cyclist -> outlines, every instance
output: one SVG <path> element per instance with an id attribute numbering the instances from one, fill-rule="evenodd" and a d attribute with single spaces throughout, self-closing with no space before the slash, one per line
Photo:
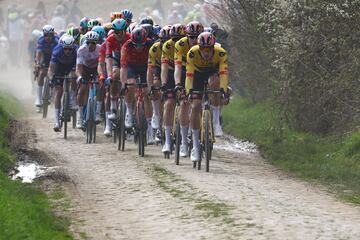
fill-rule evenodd
<path id="1" fill-rule="evenodd" d="M 88 30 L 88 22 L 91 20 L 87 17 L 83 17 L 80 21 L 80 31 L 81 35 L 87 34 L 86 33 Z"/>
<path id="2" fill-rule="evenodd" d="M 160 41 L 153 44 L 149 51 L 148 68 L 147 73 L 147 77 L 148 89 L 150 93 L 152 93 L 152 86 L 161 86 L 161 81 L 160 77 L 161 73 L 161 63 L 162 47 L 165 42 L 170 39 L 170 34 L 169 34 L 171 26 L 169 25 L 161 29 L 159 36 Z M 160 98 L 159 94 L 151 94 L 153 96 L 151 101 L 152 105 L 153 113 L 152 118 L 151 125 L 153 129 L 160 129 L 160 120 L 161 116 L 160 111 Z"/>
<path id="3" fill-rule="evenodd" d="M 141 27 L 137 27 L 132 31 L 130 40 L 126 41 L 121 50 L 121 71 L 120 75 L 122 86 L 123 86 L 122 91 L 124 93 L 126 89 L 124 87 L 126 82 L 133 84 L 137 83 L 136 78 L 139 75 L 141 83 L 146 83 L 147 65 L 149 53 L 149 50 L 152 44 L 152 41 L 146 37 L 146 30 L 140 26 Z M 125 120 L 125 125 L 127 128 L 131 128 L 133 124 L 133 116 L 135 88 L 130 86 L 125 94 L 126 113 Z M 150 144 L 154 143 L 153 132 L 151 126 L 151 121 L 152 113 L 150 103 L 146 92 L 144 102 L 145 117 L 146 117 L 148 125 L 147 131 L 147 143 Z"/>
<path id="4" fill-rule="evenodd" d="M 150 24 L 152 27 L 154 24 L 153 19 L 149 16 L 145 17 L 140 20 L 140 25 L 145 24 Z"/>
<path id="5" fill-rule="evenodd" d="M 36 29 L 32 31 L 30 41 L 29 39 L 28 45 L 28 49 L 27 47 L 29 58 L 29 62 L 32 67 L 33 62 L 34 63 L 36 55 L 36 51 L 37 43 L 40 37 L 42 36 L 43 32 L 39 30 Z"/>
<path id="6" fill-rule="evenodd" d="M 66 34 L 72 36 L 74 39 L 76 45 L 79 46 L 80 44 L 80 36 L 81 38 L 80 28 L 76 27 L 71 27 L 67 30 Z"/>
<path id="7" fill-rule="evenodd" d="M 197 44 L 197 38 L 199 34 L 203 32 L 204 28 L 200 22 L 196 21 L 192 21 L 186 25 L 186 36 L 177 41 L 175 45 L 175 76 L 174 74 L 176 88 L 175 86 L 176 92 L 180 91 L 181 105 L 179 115 L 180 120 L 181 136 L 182 136 L 179 156 L 184 157 L 188 156 L 188 144 L 187 140 L 189 121 L 189 105 L 186 99 L 185 94 L 183 90 L 185 86 L 186 68 L 186 60 L 187 54 L 191 47 Z"/>
<path id="8" fill-rule="evenodd" d="M 77 83 L 80 87 L 77 99 L 78 104 L 79 116 L 77 119 L 76 127 L 79 129 L 83 129 L 83 115 L 84 111 L 83 107 L 86 105 L 88 89 L 88 83 L 92 74 L 94 79 L 96 79 L 98 71 L 97 71 L 99 55 L 100 46 L 98 43 L 99 39 L 99 35 L 94 31 L 90 31 L 85 34 L 85 43 L 78 49 L 77 54 L 76 67 Z M 97 94 L 99 97 L 97 97 L 96 108 L 96 123 L 101 121 L 100 115 L 100 111 L 102 106 L 102 101 L 98 92 Z"/>
<path id="9" fill-rule="evenodd" d="M 175 43 L 183 37 L 185 36 L 185 27 L 181 24 L 174 24 L 171 28 L 169 33 L 170 39 L 164 43 L 162 48 L 161 67 L 161 71 L 162 91 L 168 93 L 167 89 L 168 90 L 172 90 L 175 88 L 174 71 L 174 59 Z M 165 143 L 162 149 L 162 153 L 170 152 L 171 148 L 171 131 L 173 123 L 173 119 L 175 107 L 175 98 L 173 94 L 169 93 L 166 97 L 164 108 L 163 119 L 163 123 L 165 131 Z"/>
<path id="10" fill-rule="evenodd" d="M 110 20 L 111 24 L 115 19 L 123 19 L 123 14 L 120 12 L 111 12 L 110 15 Z"/>
<path id="11" fill-rule="evenodd" d="M 55 119 L 54 129 L 55 133 L 60 131 L 59 115 L 61 107 L 61 100 L 63 92 L 63 85 L 64 79 L 55 77 L 63 77 L 67 75 L 74 76 L 75 74 L 75 69 L 77 53 L 77 47 L 74 43 L 74 39 L 72 36 L 64 34 L 60 40 L 60 44 L 56 46 L 52 54 L 49 68 L 48 73 L 49 79 L 52 79 L 52 82 L 55 86 L 55 94 L 54 103 L 55 107 L 54 114 L 54 121 Z M 73 94 L 75 93 L 76 85 L 74 80 L 70 84 L 70 88 Z M 75 100 L 75 96 L 70 94 L 70 101 L 72 106 L 76 105 Z"/>
<path id="12" fill-rule="evenodd" d="M 159 35 L 162 28 L 161 27 L 161 26 L 156 24 L 156 25 L 153 26 L 153 39 L 155 42 L 159 40 Z"/>
<path id="13" fill-rule="evenodd" d="M 186 76 L 185 88 L 188 95 L 193 90 L 204 90 L 204 82 L 209 80 L 209 84 L 214 86 L 212 88 L 219 88 L 218 82 L 220 77 L 220 90 L 227 92 L 228 78 L 228 69 L 227 54 L 225 50 L 219 46 L 215 44 L 215 38 L 213 34 L 208 32 L 204 32 L 199 35 L 197 40 L 198 45 L 192 47 L 187 55 Z M 199 136 L 201 108 L 202 104 L 201 96 L 192 96 L 191 111 L 190 119 L 191 123 L 193 143 L 193 148 L 191 152 L 191 161 L 199 161 L 201 152 Z M 220 102 L 213 100 L 213 105 L 218 108 L 212 110 L 214 111 L 218 110 L 220 112 L 219 108 Z M 220 118 L 218 116 L 213 119 L 214 129 L 216 125 L 220 126 L 219 122 L 215 120 Z"/>
<path id="14" fill-rule="evenodd" d="M 123 18 L 127 23 L 129 26 L 132 22 L 133 16 L 132 10 L 131 12 L 129 9 L 125 9 L 121 11 L 121 12 L 123 16 Z"/>
<path id="15" fill-rule="evenodd" d="M 130 34 L 126 32 L 128 25 L 124 19 L 115 19 L 112 23 L 114 32 L 106 40 L 106 63 L 107 73 L 108 77 L 106 78 L 105 85 L 109 87 L 110 107 L 105 105 L 106 110 L 111 110 L 108 112 L 106 112 L 106 128 L 104 132 L 105 135 L 111 135 L 111 120 L 116 119 L 116 108 L 119 90 L 117 85 L 120 78 L 120 61 L 121 47 L 126 41 L 130 39 Z"/>
<path id="16" fill-rule="evenodd" d="M 106 35 L 105 28 L 102 26 L 96 26 L 94 27 L 93 27 L 92 31 L 96 32 L 99 36 L 98 43 L 101 44 L 105 41 Z"/>
<path id="17" fill-rule="evenodd" d="M 58 43 L 59 38 L 55 34 L 54 27 L 51 25 L 45 25 L 42 30 L 44 35 L 39 38 L 36 49 L 35 68 L 34 72 L 39 72 L 38 82 L 37 95 L 35 104 L 37 108 L 37 112 L 39 112 L 42 105 L 42 96 L 44 83 L 44 79 L 46 75 L 48 69 L 52 54 L 53 50 Z"/>

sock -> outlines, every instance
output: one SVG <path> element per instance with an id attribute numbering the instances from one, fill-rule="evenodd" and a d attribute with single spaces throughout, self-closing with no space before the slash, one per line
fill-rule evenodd
<path id="1" fill-rule="evenodd" d="M 182 142 L 181 140 L 182 145 L 188 146 L 186 145 L 188 144 L 187 141 L 188 127 L 186 126 L 180 126 L 181 130 L 181 132 Z"/>
<path id="2" fill-rule="evenodd" d="M 54 109 L 54 118 L 55 124 L 61 125 L 59 123 L 59 117 L 60 109 Z"/>
<path id="3" fill-rule="evenodd" d="M 69 94 L 70 92 L 70 103 L 72 103 L 76 104 L 76 91 L 74 90 L 70 90 Z"/>
<path id="4" fill-rule="evenodd" d="M 193 129 L 192 130 L 193 146 L 194 149 L 198 149 L 199 151 L 200 147 L 200 143 L 199 134 L 200 130 L 198 128 L 197 130 Z"/>
<path id="5" fill-rule="evenodd" d="M 82 122 L 83 118 L 84 113 L 83 110 L 83 106 L 78 106 L 79 118 Z"/>
<path id="6" fill-rule="evenodd" d="M 220 106 L 211 106 L 212 110 L 213 120 L 212 118 L 213 124 L 214 125 L 219 125 L 220 123 Z"/>
<path id="7" fill-rule="evenodd" d="M 132 114 L 132 105 L 127 102 L 125 102 L 126 107 L 127 111 L 128 114 Z"/>
<path id="8" fill-rule="evenodd" d="M 42 103 L 43 93 L 43 86 L 38 86 L 37 92 L 38 96 L 39 103 L 41 104 Z"/>
<path id="9" fill-rule="evenodd" d="M 109 120 L 108 115 L 112 114 L 110 112 L 106 112 L 105 114 L 106 120 L 106 128 L 109 128 L 110 129 L 111 124 L 111 120 Z"/>
<path id="10" fill-rule="evenodd" d="M 102 103 L 102 101 L 97 101 L 96 108 L 96 114 L 100 114 L 102 106 L 103 101 Z"/>
<path id="11" fill-rule="evenodd" d="M 110 103 L 110 107 L 111 111 L 116 110 L 116 102 L 118 101 L 114 100 L 111 100 Z"/>
<path id="12" fill-rule="evenodd" d="M 159 106 L 158 101 L 153 101 L 152 99 L 151 104 L 152 102 L 153 113 L 158 116 L 160 115 Z"/>
<path id="13" fill-rule="evenodd" d="M 171 126 L 166 126 L 165 129 L 165 143 L 169 145 L 171 145 Z"/>

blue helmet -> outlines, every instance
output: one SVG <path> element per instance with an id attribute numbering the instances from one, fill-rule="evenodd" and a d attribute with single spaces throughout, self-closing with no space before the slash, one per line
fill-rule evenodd
<path id="1" fill-rule="evenodd" d="M 80 27 L 87 29 L 88 27 L 88 22 L 91 20 L 87 17 L 85 17 L 81 19 L 80 22 Z"/>
<path id="2" fill-rule="evenodd" d="M 130 10 L 126 9 L 122 10 L 121 13 L 122 13 L 125 20 L 128 21 L 132 21 L 133 15 L 133 14 Z"/>
<path id="3" fill-rule="evenodd" d="M 126 21 L 123 19 L 115 19 L 112 23 L 113 28 L 115 31 L 118 30 L 126 30 L 128 26 Z"/>
<path id="4" fill-rule="evenodd" d="M 153 26 L 153 33 L 155 36 L 159 36 L 161 29 L 162 29 L 161 26 L 156 24 L 156 25 Z"/>
<path id="5" fill-rule="evenodd" d="M 96 26 L 92 28 L 92 31 L 96 32 L 99 36 L 100 41 L 101 40 L 105 38 L 106 37 L 106 33 L 103 26 Z"/>

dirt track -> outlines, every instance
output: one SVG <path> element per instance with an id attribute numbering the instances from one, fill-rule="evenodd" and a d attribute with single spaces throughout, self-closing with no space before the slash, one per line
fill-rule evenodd
<path id="1" fill-rule="evenodd" d="M 74 185 L 67 186 L 71 197 L 72 208 L 70 210 L 73 220 L 72 230 L 77 234 L 84 232 L 91 239 L 360 239 L 360 208 L 340 202 L 333 196 L 318 188 L 288 176 L 265 162 L 257 153 L 235 152 L 216 149 L 214 159 L 211 163 L 211 173 L 193 170 L 189 159 L 182 159 L 180 166 L 175 166 L 172 159 L 167 161 L 160 153 L 160 147 L 146 147 L 146 158 L 139 158 L 134 143 L 127 143 L 126 152 L 118 152 L 115 145 L 108 139 L 99 134 L 98 143 L 87 146 L 82 132 L 70 129 L 69 139 L 65 141 L 61 135 L 52 131 L 52 113 L 49 120 L 42 120 L 39 114 L 33 113 L 30 86 L 25 73 L 17 71 L 11 75 L 16 80 L 10 89 L 26 104 L 28 113 L 27 119 L 36 133 L 37 139 L 36 147 L 57 157 L 57 163 L 73 181 Z M 9 74 L 1 74 L 0 85 L 9 79 Z"/>

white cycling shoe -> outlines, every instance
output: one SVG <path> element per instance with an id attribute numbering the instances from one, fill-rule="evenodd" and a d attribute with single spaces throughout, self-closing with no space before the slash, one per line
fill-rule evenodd
<path id="1" fill-rule="evenodd" d="M 159 129 L 160 125 L 160 116 L 155 114 L 153 114 L 152 117 L 151 121 L 151 125 L 153 129 Z"/>
<path id="2" fill-rule="evenodd" d="M 223 132 L 222 128 L 220 124 L 217 124 L 213 126 L 214 132 L 215 137 L 219 137 L 223 136 Z"/>
<path id="3" fill-rule="evenodd" d="M 191 151 L 191 161 L 197 162 L 195 161 L 200 161 L 200 156 L 201 152 L 200 154 L 200 149 L 196 149 L 194 147 Z"/>
<path id="4" fill-rule="evenodd" d="M 170 144 L 166 144 L 166 142 L 162 149 L 163 154 L 164 153 L 167 153 L 171 151 L 171 145 Z"/>
<path id="5" fill-rule="evenodd" d="M 151 134 L 149 130 L 147 136 L 147 143 L 148 145 L 152 145 L 155 144 L 155 140 L 153 135 L 151 131 Z"/>
<path id="6" fill-rule="evenodd" d="M 179 155 L 182 157 L 187 157 L 188 155 L 188 146 L 186 145 L 182 145 L 184 144 L 180 145 L 180 150 Z"/>
<path id="7" fill-rule="evenodd" d="M 108 119 L 111 120 L 115 120 L 116 118 L 116 113 L 114 110 L 112 113 L 108 115 Z"/>
<path id="8" fill-rule="evenodd" d="M 78 117 L 76 124 L 76 128 L 79 129 L 83 129 L 83 120 L 79 118 Z"/>
<path id="9" fill-rule="evenodd" d="M 55 123 L 54 126 L 53 130 L 56 132 L 60 132 L 61 128 L 60 130 L 60 124 L 59 123 Z"/>
<path id="10" fill-rule="evenodd" d="M 111 126 L 106 126 L 104 131 L 104 135 L 108 137 L 112 136 L 111 135 Z"/>

